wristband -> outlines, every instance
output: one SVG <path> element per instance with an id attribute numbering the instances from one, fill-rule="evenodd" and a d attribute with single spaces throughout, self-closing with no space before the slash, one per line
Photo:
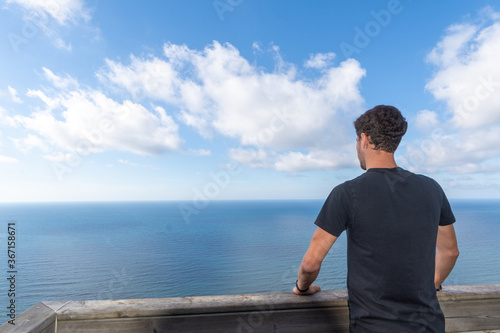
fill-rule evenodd
<path id="1" fill-rule="evenodd" d="M 440 285 L 439 288 L 436 289 L 436 291 L 441 291 L 442 289 L 442 285 Z"/>
<path id="2" fill-rule="evenodd" d="M 305 289 L 301 290 L 298 286 L 298 278 L 296 282 L 296 287 L 299 292 L 303 293 L 308 291 L 309 290 L 309 286 Z"/>

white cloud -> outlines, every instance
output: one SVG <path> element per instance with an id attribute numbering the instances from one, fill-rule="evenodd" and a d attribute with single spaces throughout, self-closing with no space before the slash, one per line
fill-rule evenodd
<path id="1" fill-rule="evenodd" d="M 261 45 L 259 42 L 253 42 L 252 45 L 252 47 L 254 54 L 258 54 L 263 52 Z"/>
<path id="2" fill-rule="evenodd" d="M 63 89 L 74 88 L 78 88 L 79 85 L 77 81 L 67 74 L 66 77 L 62 77 L 55 74 L 50 70 L 44 67 L 42 69 L 45 77 L 51 84 L 58 88 Z"/>
<path id="3" fill-rule="evenodd" d="M 0 123 L 8 125 L 12 127 L 16 127 L 17 125 L 15 121 L 9 116 L 7 110 L 6 110 L 0 106 Z"/>
<path id="4" fill-rule="evenodd" d="M 304 67 L 320 69 L 322 69 L 329 66 L 334 58 L 335 58 L 335 53 L 329 52 L 330 53 L 325 53 L 311 54 L 309 59 L 304 63 Z"/>
<path id="5" fill-rule="evenodd" d="M 19 160 L 15 158 L 7 156 L 1 155 L 0 156 L 0 164 L 8 164 L 15 163 L 19 162 Z"/>
<path id="6" fill-rule="evenodd" d="M 40 29 L 49 39 L 56 48 L 62 49 L 67 51 L 71 51 L 72 47 L 70 43 L 65 41 L 61 38 L 59 30 L 62 28 L 67 30 L 70 25 L 75 26 L 82 21 L 86 23 L 90 21 L 91 17 L 89 9 L 85 7 L 83 0 L 7 0 L 7 4 L 16 4 L 23 8 L 25 15 L 25 19 L 27 20 L 31 30 L 36 34 Z"/>
<path id="7" fill-rule="evenodd" d="M 338 152 L 330 150 L 326 150 L 324 151 L 314 151 L 306 154 L 299 152 L 292 152 L 279 156 L 275 164 L 277 170 L 290 172 L 299 171 L 304 171 L 310 169 L 339 169 L 345 167 L 353 167 L 358 165 L 355 155 L 345 150 L 339 150 Z M 355 152 L 354 146 L 352 146 L 350 152 Z"/>
<path id="8" fill-rule="evenodd" d="M 0 89 L 0 98 L 11 101 L 18 104 L 22 104 L 23 102 L 19 97 L 16 89 L 8 85 L 6 90 Z"/>
<path id="9" fill-rule="evenodd" d="M 267 152 L 261 149 L 259 150 L 249 150 L 241 148 L 235 148 L 229 150 L 229 155 L 231 159 L 245 166 L 253 168 L 271 168 L 271 162 Z"/>
<path id="10" fill-rule="evenodd" d="M 84 7 L 84 2 L 81 0 L 7 0 L 7 3 L 15 3 L 20 5 L 29 11 L 34 15 L 45 18 L 45 16 L 49 16 L 61 25 L 65 25 L 78 19 L 83 19 L 87 21 L 91 18 L 88 9 Z"/>
<path id="11" fill-rule="evenodd" d="M 179 149 L 182 143 L 178 133 L 178 126 L 162 107 L 156 106 L 150 111 L 141 105 L 127 100 L 121 103 L 109 98 L 99 91 L 87 89 L 80 89 L 68 91 L 56 90 L 52 97 L 39 90 L 30 90 L 27 96 L 40 98 L 45 105 L 45 109 L 40 109 L 28 116 L 19 115 L 12 117 L 4 116 L 8 120 L 35 133 L 60 150 L 81 152 L 82 154 L 112 150 L 128 151 L 138 154 L 158 154 Z M 43 147 L 41 142 L 34 140 L 35 136 L 29 136 L 29 141 L 24 140 L 19 141 L 19 145 L 28 143 L 34 146 Z M 60 80 L 50 80 L 57 84 Z M 47 158 L 55 158 L 50 153 Z M 59 87 L 68 85 L 64 84 Z"/>
<path id="12" fill-rule="evenodd" d="M 144 60 L 131 56 L 131 64 L 127 66 L 109 60 L 105 60 L 109 71 L 97 74 L 101 80 L 108 80 L 124 88 L 131 93 L 133 97 L 139 97 L 143 96 L 169 102 L 175 99 L 178 80 L 177 73 L 173 68 L 171 64 L 156 58 L 152 58 Z"/>
<path id="13" fill-rule="evenodd" d="M 418 113 L 415 124 L 421 129 L 426 127 L 433 131 L 428 137 L 408 145 L 404 160 L 411 167 L 418 170 L 435 171 L 443 170 L 450 173 L 470 173 L 491 170 L 489 164 L 495 157 L 500 155 L 500 105 L 500 66 L 498 66 L 498 54 L 500 54 L 500 16 L 489 9 L 484 9 L 480 17 L 480 24 L 464 23 L 451 26 L 427 57 L 428 61 L 436 66 L 436 71 L 426 87 L 437 99 L 446 103 L 450 118 L 440 123 L 436 112 L 425 110 Z"/>
<path id="14" fill-rule="evenodd" d="M 486 167 L 490 161 L 500 155 L 500 147 L 497 146 L 500 141 L 500 126 L 485 127 L 479 130 L 457 131 L 447 124 L 440 124 L 431 135 L 425 138 L 411 143 L 407 145 L 405 154 L 402 159 L 404 165 L 416 171 L 436 172 L 441 169 L 449 173 L 461 173 L 465 170 L 464 166 L 467 165 L 467 170 L 486 171 L 491 169 Z"/>
<path id="15" fill-rule="evenodd" d="M 133 162 L 131 162 L 127 160 L 119 159 L 118 162 L 122 164 L 127 165 L 132 167 L 147 168 L 151 170 L 158 170 L 158 168 L 150 166 L 151 165 L 145 165 Z"/>
<path id="16" fill-rule="evenodd" d="M 8 86 L 8 91 L 13 102 L 18 103 L 23 103 L 23 101 L 17 96 L 17 92 L 16 89 L 15 89 L 10 86 Z"/>
<path id="17" fill-rule="evenodd" d="M 211 156 L 211 151 L 206 149 L 196 149 L 198 150 L 193 149 L 189 149 L 189 153 L 196 156 Z"/>
<path id="18" fill-rule="evenodd" d="M 431 52 L 428 59 L 431 63 L 437 66 L 437 71 L 426 87 L 437 99 L 445 101 L 452 114 L 454 125 L 459 128 L 476 128 L 500 121 L 500 113 L 498 109 L 500 102 L 500 66 L 498 66 L 498 56 L 500 52 L 500 20 L 496 20 L 485 26 L 477 26 L 469 24 L 458 25 L 451 27 L 443 38 Z"/>
<path id="19" fill-rule="evenodd" d="M 119 163 L 135 167 L 139 166 L 139 164 L 137 163 L 133 163 L 126 160 L 119 159 L 118 161 Z"/>
<path id="20" fill-rule="evenodd" d="M 453 25 L 447 28 L 446 34 L 431 51 L 427 56 L 427 60 L 430 62 L 440 66 L 446 66 L 457 65 L 461 62 L 459 58 L 461 56 L 465 56 L 466 47 L 467 45 L 477 32 L 478 27 L 471 24 L 464 23 L 466 24 L 461 24 Z"/>
<path id="21" fill-rule="evenodd" d="M 75 157 L 70 153 L 56 152 L 58 153 L 54 153 L 48 154 L 43 156 L 43 158 L 53 162 L 57 162 L 61 163 L 63 162 L 70 161 Z"/>
<path id="22" fill-rule="evenodd" d="M 151 57 L 143 59 L 132 56 L 128 65 L 109 60 L 105 61 L 107 65 L 98 75 L 101 80 L 126 90 L 135 98 L 149 98 L 167 103 L 178 110 L 178 119 L 197 130 L 202 136 L 209 137 L 216 133 L 238 140 L 245 151 L 265 151 L 267 157 L 282 154 L 287 157 L 290 152 L 300 150 L 309 153 L 315 151 L 334 151 L 333 144 L 344 147 L 352 136 L 347 135 L 352 128 L 352 118 L 361 111 L 362 98 L 358 88 L 361 79 L 366 73 L 355 59 L 348 59 L 335 67 L 327 64 L 327 60 L 334 58 L 333 53 L 316 57 L 316 66 L 321 61 L 324 68 L 319 77 L 306 80 L 297 77 L 297 67 L 284 61 L 277 46 L 271 47 L 275 62 L 275 71 L 268 72 L 248 62 L 233 45 L 214 42 L 201 51 L 193 50 L 184 45 L 176 45 L 169 43 L 164 46 L 164 58 Z M 301 159 L 308 168 L 333 168 L 340 165 L 337 154 L 329 154 L 336 159 L 330 163 L 313 163 L 309 160 Z M 277 167 L 273 162 L 264 160 L 246 164 L 255 167 Z M 238 156 L 243 160 L 252 159 L 240 152 Z M 294 164 L 297 169 L 303 169 L 299 162 Z M 256 158 L 263 159 L 263 155 Z"/>
<path id="23" fill-rule="evenodd" d="M 306 153 L 300 152 L 290 151 L 282 154 L 270 153 L 262 149 L 258 150 L 252 150 L 240 148 L 230 150 L 230 158 L 244 166 L 255 168 L 273 168 L 277 170 L 291 173 L 304 171 L 312 169 L 337 169 L 356 166 L 358 163 L 353 153 L 355 149 L 353 145 L 350 149 L 338 149 L 337 151 L 327 150 L 317 150 Z"/>
<path id="24" fill-rule="evenodd" d="M 36 148 L 40 149 L 43 151 L 47 151 L 48 147 L 39 137 L 32 134 L 29 134 L 28 136 L 22 139 L 14 138 L 10 138 L 14 145 L 17 149 L 24 153 L 26 153 Z"/>
<path id="25" fill-rule="evenodd" d="M 45 103 L 49 110 L 51 110 L 57 107 L 62 101 L 61 97 L 58 95 L 57 97 L 51 98 L 48 96 L 43 92 L 39 90 L 33 90 L 29 89 L 26 94 L 26 96 L 31 97 L 37 97 Z"/>
<path id="26" fill-rule="evenodd" d="M 199 131 L 200 135 L 206 138 L 210 138 L 213 136 L 213 132 L 210 126 L 210 120 L 202 117 L 202 116 L 186 112 L 186 111 L 182 110 L 178 117 L 183 123 L 189 126 L 193 127 Z"/>
<path id="27" fill-rule="evenodd" d="M 415 120 L 415 126 L 419 129 L 425 131 L 431 130 L 435 128 L 439 123 L 438 119 L 438 115 L 436 112 L 428 110 L 422 110 L 417 113 Z"/>
<path id="28" fill-rule="evenodd" d="M 63 49 L 69 52 L 72 51 L 72 47 L 71 43 L 66 42 L 61 38 L 57 36 L 56 36 L 53 41 L 54 46 L 55 46 L 60 49 Z"/>
<path id="29" fill-rule="evenodd" d="M 165 56 L 169 59 L 169 62 L 175 65 L 182 65 L 186 60 L 190 58 L 193 53 L 193 51 L 188 48 L 186 44 L 179 45 L 170 43 L 166 43 L 163 47 L 163 51 Z"/>

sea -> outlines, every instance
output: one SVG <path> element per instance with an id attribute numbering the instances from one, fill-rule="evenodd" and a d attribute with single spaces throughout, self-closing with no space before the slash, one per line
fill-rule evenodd
<path id="1" fill-rule="evenodd" d="M 267 201 L 155 202 L 18 203 L 0 203 L 0 286 L 0 308 L 6 309 L 14 298 L 17 314 L 41 301 L 52 301 L 159 298 L 168 297 L 290 292 L 294 285 L 300 263 L 315 229 L 314 221 L 323 204 L 324 200 L 265 200 Z M 461 255 L 444 285 L 500 284 L 500 200 L 449 200 L 457 220 L 455 226 Z M 326 258 L 316 283 L 324 289 L 346 289 L 346 236 L 342 233 Z"/>

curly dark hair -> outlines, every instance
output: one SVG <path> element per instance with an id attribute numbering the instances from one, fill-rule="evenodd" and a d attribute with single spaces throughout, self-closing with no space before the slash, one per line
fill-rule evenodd
<path id="1" fill-rule="evenodd" d="M 407 129 L 407 122 L 398 109 L 392 106 L 379 105 L 367 111 L 354 121 L 354 126 L 359 139 L 363 133 L 370 137 L 371 142 L 376 150 L 382 150 L 390 153 L 394 153 Z"/>

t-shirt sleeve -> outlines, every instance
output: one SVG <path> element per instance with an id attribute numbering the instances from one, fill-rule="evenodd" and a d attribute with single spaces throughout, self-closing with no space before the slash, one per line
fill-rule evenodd
<path id="1" fill-rule="evenodd" d="M 351 198 L 348 192 L 348 183 L 346 182 L 335 187 L 331 192 L 324 204 L 315 222 L 317 226 L 334 236 L 339 237 L 342 232 L 347 228 L 351 220 Z"/>
<path id="2" fill-rule="evenodd" d="M 438 225 L 443 226 L 453 224 L 456 220 L 448 200 L 446 196 L 443 191 L 440 221 Z"/>
<path id="3" fill-rule="evenodd" d="M 441 186 L 435 181 L 433 181 L 439 192 L 441 200 L 441 212 L 440 216 L 439 225 L 442 226 L 453 224 L 456 220 L 448 200 Z"/>

